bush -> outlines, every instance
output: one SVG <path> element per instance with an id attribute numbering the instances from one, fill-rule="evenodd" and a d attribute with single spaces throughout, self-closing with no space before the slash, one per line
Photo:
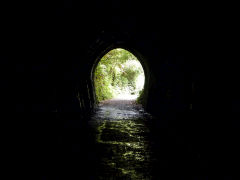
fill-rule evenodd
<path id="1" fill-rule="evenodd" d="M 143 104 L 144 94 L 143 90 L 141 90 L 140 92 L 139 90 L 139 95 L 136 101 L 138 104 Z"/>

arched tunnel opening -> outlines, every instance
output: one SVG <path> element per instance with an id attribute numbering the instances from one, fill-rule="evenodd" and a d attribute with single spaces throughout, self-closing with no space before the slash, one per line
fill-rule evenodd
<path id="1" fill-rule="evenodd" d="M 131 99 L 135 100 L 139 103 L 142 103 L 142 99 L 144 95 L 145 74 L 142 66 L 140 62 L 133 54 L 126 50 L 121 48 L 115 48 L 106 54 L 98 61 L 97 66 L 93 67 L 93 75 L 92 75 L 94 83 L 94 94 L 98 103 L 102 101 L 114 98 L 115 99 L 129 100 Z"/>
<path id="2" fill-rule="evenodd" d="M 114 98 L 114 99 L 131 100 L 129 99 L 136 101 L 136 103 L 141 104 L 146 109 L 149 89 L 149 81 L 150 75 L 149 66 L 147 60 L 137 51 L 124 43 L 120 43 L 120 45 L 117 43 L 113 43 L 113 44 L 104 49 L 94 56 L 93 64 L 91 70 L 90 76 L 91 76 L 92 93 L 95 106 L 102 101 Z"/>

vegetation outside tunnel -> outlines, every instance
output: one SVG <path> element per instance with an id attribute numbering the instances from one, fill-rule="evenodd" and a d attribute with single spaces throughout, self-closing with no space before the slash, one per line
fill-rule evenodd
<path id="1" fill-rule="evenodd" d="M 134 95 L 139 96 L 144 92 L 143 90 L 144 82 L 145 78 L 143 68 L 138 60 L 133 54 L 126 50 L 119 48 L 110 51 L 102 57 L 97 66 L 94 73 L 94 82 L 97 101 L 98 102 L 112 98 L 122 94 Z"/>

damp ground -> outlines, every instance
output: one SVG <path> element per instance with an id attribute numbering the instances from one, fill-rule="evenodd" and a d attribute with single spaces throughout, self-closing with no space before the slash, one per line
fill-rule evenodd
<path id="1" fill-rule="evenodd" d="M 152 179 L 152 167 L 154 161 L 151 144 L 149 140 L 149 129 L 146 124 L 151 119 L 151 115 L 145 112 L 141 105 L 137 104 L 134 99 L 126 100 L 116 99 L 112 99 L 100 103 L 89 123 L 92 130 L 92 134 L 95 139 L 95 149 L 92 153 L 96 158 L 94 177 L 98 179 Z"/>

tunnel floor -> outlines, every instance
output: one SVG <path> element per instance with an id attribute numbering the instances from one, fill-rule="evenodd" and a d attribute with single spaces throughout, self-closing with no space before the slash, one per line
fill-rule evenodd
<path id="1" fill-rule="evenodd" d="M 150 114 L 146 113 L 140 105 L 136 104 L 134 100 L 127 100 L 111 99 L 100 104 L 89 123 L 93 131 L 92 132 L 95 138 L 95 151 L 94 151 L 97 161 L 95 165 L 95 179 L 118 179 L 152 179 L 152 173 L 151 173 L 154 160 L 149 139 L 149 130 L 146 124 L 151 118 Z"/>
<path id="2" fill-rule="evenodd" d="M 64 124 L 64 128 L 43 128 L 38 131 L 41 142 L 38 149 L 39 174 L 42 174 L 43 179 L 64 179 L 75 180 L 79 179 L 94 180 L 147 180 L 172 179 L 193 180 L 207 179 L 206 174 L 208 166 L 207 156 L 202 157 L 192 142 L 197 141 L 189 136 L 189 132 L 194 132 L 188 130 L 188 126 L 182 123 L 184 116 L 180 119 L 176 119 L 174 114 L 168 114 L 157 117 L 151 115 L 146 112 L 141 105 L 136 104 L 134 100 L 128 100 L 112 99 L 101 103 L 95 110 L 90 117 L 86 117 L 85 121 L 79 121 L 79 116 L 66 114 L 66 121 L 62 121 Z M 197 176 L 204 174 L 201 178 Z"/>

